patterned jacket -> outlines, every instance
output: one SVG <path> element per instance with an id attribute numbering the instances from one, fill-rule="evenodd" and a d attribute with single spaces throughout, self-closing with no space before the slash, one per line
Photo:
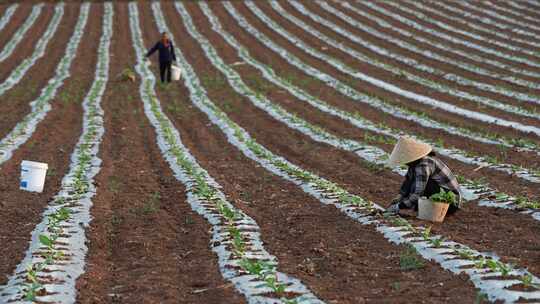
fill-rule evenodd
<path id="1" fill-rule="evenodd" d="M 429 196 L 435 193 L 425 193 L 428 192 L 433 192 L 432 189 L 435 184 L 443 188 L 447 191 L 449 190 L 455 193 L 459 198 L 459 203 L 461 200 L 460 186 L 456 178 L 450 170 L 441 160 L 436 157 L 431 156 L 427 156 L 411 164 L 406 175 L 406 179 L 401 188 L 400 193 L 401 194 L 400 203 L 403 207 L 410 208 L 417 204 L 419 198 L 423 196 Z"/>

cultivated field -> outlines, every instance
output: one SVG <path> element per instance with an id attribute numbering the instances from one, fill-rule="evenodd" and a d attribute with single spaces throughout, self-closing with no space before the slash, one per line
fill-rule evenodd
<path id="1" fill-rule="evenodd" d="M 60 2 L 14 1 L 0 5 L 0 303 L 525 303 L 540 303 L 540 2 L 534 0 L 510 1 L 466 1 L 270 0 L 266 1 Z M 440 224 L 421 221 L 412 216 L 383 216 L 378 213 L 395 198 L 407 169 L 383 166 L 398 138 L 405 134 L 429 143 L 457 175 L 467 200 L 463 209 Z M 156 55 L 148 62 L 144 55 L 165 30 L 176 47 L 177 64 L 182 70 L 182 81 L 160 84 Z M 49 165 L 44 193 L 19 191 L 21 160 L 43 161 Z"/>

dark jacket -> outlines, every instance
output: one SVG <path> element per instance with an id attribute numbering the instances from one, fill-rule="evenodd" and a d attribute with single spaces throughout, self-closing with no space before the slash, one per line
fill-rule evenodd
<path id="1" fill-rule="evenodd" d="M 151 56 L 156 50 L 159 51 L 159 62 L 162 63 L 174 61 L 176 61 L 176 58 L 172 41 L 169 40 L 169 44 L 167 48 L 162 41 L 157 42 L 148 52 L 145 57 L 147 57 Z"/>

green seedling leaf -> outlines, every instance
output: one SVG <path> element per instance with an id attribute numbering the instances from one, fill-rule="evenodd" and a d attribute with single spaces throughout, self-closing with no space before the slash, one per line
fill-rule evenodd
<path id="1" fill-rule="evenodd" d="M 425 228 L 422 233 L 422 235 L 423 239 L 427 241 L 428 240 L 429 240 L 431 232 L 431 228 L 433 227 L 430 226 L 426 228 Z"/>
<path id="2" fill-rule="evenodd" d="M 433 247 L 438 248 L 443 244 L 441 243 L 445 240 L 442 237 L 440 238 L 433 238 L 429 240 L 430 243 Z"/>
<path id="3" fill-rule="evenodd" d="M 441 188 L 440 192 L 432 195 L 431 194 L 430 199 L 434 202 L 443 203 L 452 205 L 456 205 L 458 204 L 457 197 L 455 193 L 451 191 L 445 191 L 445 190 Z"/>
<path id="4" fill-rule="evenodd" d="M 39 239 L 40 243 L 49 248 L 51 248 L 53 246 L 53 242 L 48 236 L 41 234 L 40 236 L 39 234 Z"/>
<path id="5" fill-rule="evenodd" d="M 409 245 L 405 251 L 400 254 L 400 266 L 401 270 L 406 271 L 415 270 L 420 269 L 424 267 L 424 263 L 418 255 L 418 254 L 415 248 L 411 245 Z"/>

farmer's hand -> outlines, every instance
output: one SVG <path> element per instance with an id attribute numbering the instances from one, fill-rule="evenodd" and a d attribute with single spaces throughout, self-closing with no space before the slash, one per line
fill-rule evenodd
<path id="1" fill-rule="evenodd" d="M 394 203 L 388 207 L 385 211 L 385 213 L 390 214 L 398 214 L 400 209 L 399 208 L 399 202 L 395 203 Z"/>

